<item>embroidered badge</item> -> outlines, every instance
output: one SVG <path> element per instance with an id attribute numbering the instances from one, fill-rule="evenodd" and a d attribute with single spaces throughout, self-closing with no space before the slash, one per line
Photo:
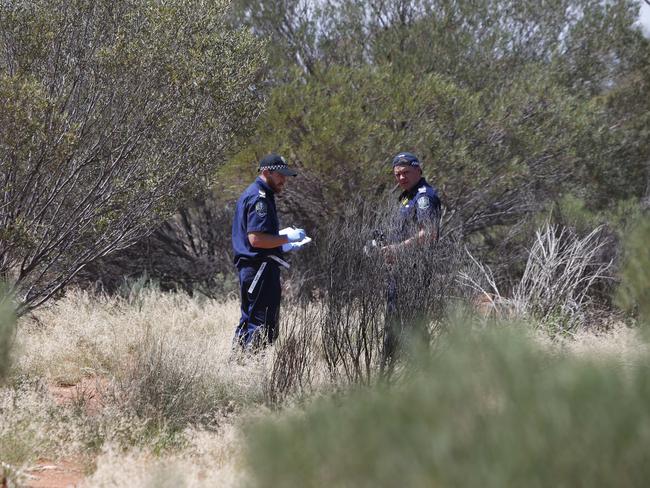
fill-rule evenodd
<path id="1" fill-rule="evenodd" d="M 259 217 L 260 217 L 264 218 L 267 214 L 267 205 L 265 201 L 259 200 L 255 205 L 255 211 Z"/>
<path id="2" fill-rule="evenodd" d="M 427 187 L 423 186 L 419 188 L 418 189 L 418 193 L 426 193 L 426 188 Z"/>
<path id="3" fill-rule="evenodd" d="M 430 207 L 430 201 L 428 197 L 422 197 L 417 200 L 418 208 L 422 210 L 424 210 Z"/>

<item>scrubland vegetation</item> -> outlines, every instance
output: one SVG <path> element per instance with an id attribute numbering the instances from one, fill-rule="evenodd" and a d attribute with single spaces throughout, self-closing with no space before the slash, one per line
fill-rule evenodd
<path id="1" fill-rule="evenodd" d="M 0 313 L 0 478 L 8 487 L 31 486 L 46 463 L 75 463 L 83 474 L 82 486 L 646 486 L 649 450 L 648 327 L 650 319 L 650 135 L 650 44 L 634 24 L 639 4 L 632 1 L 400 1 L 133 1 L 34 0 L 0 2 L 0 274 L 3 283 Z M 233 201 L 254 175 L 255 161 L 274 149 L 300 169 L 277 201 L 283 223 L 303 225 L 315 241 L 291 257 L 292 270 L 286 273 L 279 342 L 253 356 L 232 350 L 232 336 L 239 314 L 229 241 Z M 368 240 L 389 232 L 395 201 L 388 161 L 402 149 L 417 153 L 426 176 L 438 189 L 443 205 L 441 236 L 435 245 L 400 253 L 392 264 L 363 249 Z M 401 345 L 397 362 L 385 365 L 386 288 L 395 285 Z"/>
<path id="2" fill-rule="evenodd" d="M 572 326 L 562 331 L 547 317 L 512 308 L 467 309 L 471 301 L 446 294 L 447 306 L 434 318 L 418 318 L 423 332 L 409 337 L 397 367 L 387 376 L 381 373 L 378 359 L 382 343 L 362 340 L 373 326 L 381 334 L 381 303 L 376 288 L 348 283 L 348 287 L 333 286 L 322 301 L 291 299 L 282 320 L 283 334 L 277 344 L 258 355 L 244 356 L 232 350 L 232 332 L 238 316 L 237 301 L 220 302 L 177 292 L 161 292 L 155 284 L 133 283 L 116 297 L 71 290 L 65 297 L 21 320 L 13 345 L 14 362 L 2 390 L 0 446 L 4 475 L 14 485 L 28 484 L 40 459 L 77 459 L 87 469 L 86 486 L 211 486 L 373 486 L 487 485 L 496 486 L 526 483 L 537 485 L 641 486 L 646 478 L 648 375 L 650 356 L 642 335 L 618 319 L 598 323 L 561 321 Z M 646 256 L 630 247 L 625 268 L 635 269 Z M 564 294 L 550 290 L 543 303 L 565 304 Z M 333 273 L 350 273 L 350 261 L 331 263 Z M 641 289 L 631 280 L 624 289 L 634 297 Z M 554 271 L 548 264 L 540 271 L 540 278 Z M 570 311 L 582 318 L 584 309 Z"/>

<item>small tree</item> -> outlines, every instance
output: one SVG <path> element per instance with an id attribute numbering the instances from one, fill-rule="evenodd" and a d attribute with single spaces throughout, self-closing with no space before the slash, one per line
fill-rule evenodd
<path id="1" fill-rule="evenodd" d="M 54 296 L 88 262 L 125 247 L 148 233 L 153 223 L 170 214 L 184 197 L 206 186 L 233 137 L 252 125 L 260 107 L 255 85 L 263 61 L 262 46 L 248 32 L 229 28 L 226 15 L 227 2 L 220 0 L 172 0 L 167 2 L 132 0 L 115 3 L 109 0 L 37 0 L 0 3 L 0 189 L 0 274 L 16 289 L 21 314 Z"/>

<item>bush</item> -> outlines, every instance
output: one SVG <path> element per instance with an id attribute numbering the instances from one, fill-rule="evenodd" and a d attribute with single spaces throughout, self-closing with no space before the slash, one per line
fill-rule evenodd
<path id="1" fill-rule="evenodd" d="M 182 290 L 191 294 L 199 294 L 222 300 L 238 295 L 238 286 L 231 252 L 231 229 L 233 210 L 230 205 L 221 205 L 213 194 L 202 198 L 197 198 L 190 204 L 177 210 L 174 216 L 159 226 L 153 233 L 127 248 L 95 261 L 84 268 L 75 281 L 81 285 L 92 285 L 109 293 L 118 292 L 126 279 L 139 279 L 144 275 L 156 281 L 162 290 Z"/>
<path id="2" fill-rule="evenodd" d="M 441 320 L 450 306 L 466 295 L 456 276 L 466 260 L 458 241 L 448 234 L 436 242 L 425 242 L 399 250 L 391 262 L 385 259 L 378 247 L 367 247 L 370 241 L 384 238 L 382 245 L 390 243 L 395 223 L 393 213 L 400 210 L 392 201 L 370 206 L 351 201 L 346 215 L 322 229 L 309 246 L 291 256 L 292 264 L 290 287 L 294 290 L 285 301 L 289 313 L 282 313 L 281 333 L 274 350 L 272 371 L 266 385 L 268 399 L 275 403 L 287 396 L 309 394 L 319 387 L 325 375 L 328 385 L 372 384 L 384 373 L 391 373 L 395 360 L 408 351 L 404 344 L 433 340 L 440 331 Z"/>
<path id="3" fill-rule="evenodd" d="M 402 385 L 361 391 L 339 400 L 321 401 L 300 414 L 258 424 L 249 431 L 248 458 L 255 486 L 311 487 L 330 486 L 399 486 L 422 487 L 437 486 L 492 487 L 515 486 L 645 486 L 650 475 L 649 453 L 650 431 L 648 364 L 636 364 L 627 369 L 611 364 L 550 355 L 508 329 L 479 332 L 454 324 L 456 331 L 435 356 L 421 357 L 420 370 Z"/>
<path id="4" fill-rule="evenodd" d="M 537 230 L 529 251 L 525 268 L 521 277 L 513 288 L 511 297 L 507 297 L 502 294 L 490 269 L 477 261 L 475 263 L 481 272 L 483 281 L 488 283 L 483 287 L 478 280 L 466 273 L 460 275 L 463 280 L 483 296 L 490 297 L 490 302 L 494 309 L 504 315 L 521 319 L 541 321 L 543 325 L 552 327 L 551 332 L 567 332 L 585 323 L 585 313 L 591 301 L 590 294 L 594 286 L 612 278 L 609 274 L 612 262 L 603 250 L 610 240 L 602 226 L 595 228 L 581 237 L 569 228 L 555 226 L 548 223 L 543 227 Z"/>
<path id="5" fill-rule="evenodd" d="M 10 353 L 14 338 L 15 317 L 14 308 L 9 295 L 5 294 L 4 290 L 0 286 L 0 381 L 7 375 L 10 365 Z"/>
<path id="6" fill-rule="evenodd" d="M 255 88 L 263 56 L 261 45 L 249 32 L 229 27 L 226 1 L 135 0 L 116 3 L 110 0 L 34 0 L 0 3 L 0 28 L 5 54 L 0 61 L 0 162 L 0 187 L 4 195 L 3 220 L 0 235 L 1 274 L 20 290 L 21 314 L 57 294 L 84 265 L 132 243 L 146 235 L 188 197 L 206 189 L 215 169 L 222 163 L 236 135 L 248 131 L 259 110 L 259 98 Z"/>
<path id="7" fill-rule="evenodd" d="M 640 319 L 646 322 L 650 322 L 650 248 L 648 244 L 650 240 L 650 218 L 640 218 L 637 224 L 629 234 L 625 246 L 625 258 L 621 273 L 622 282 L 619 291 L 619 302 L 625 309 L 638 312 Z"/>

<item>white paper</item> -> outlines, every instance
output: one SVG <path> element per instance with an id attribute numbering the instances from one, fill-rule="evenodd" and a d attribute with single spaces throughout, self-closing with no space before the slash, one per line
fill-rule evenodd
<path id="1" fill-rule="evenodd" d="M 312 241 L 311 237 L 306 236 L 303 240 L 296 242 L 292 243 L 297 247 L 300 247 Z M 287 227 L 279 231 L 279 235 L 287 235 L 289 231 L 295 230 L 295 228 L 293 227 Z"/>

